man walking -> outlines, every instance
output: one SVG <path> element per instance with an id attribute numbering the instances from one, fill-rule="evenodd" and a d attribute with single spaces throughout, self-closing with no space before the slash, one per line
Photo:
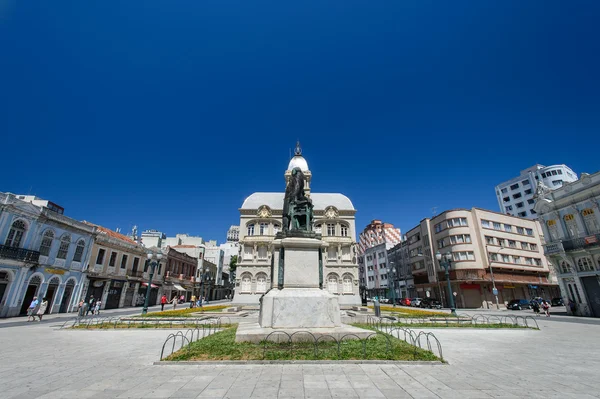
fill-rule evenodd
<path id="1" fill-rule="evenodd" d="M 31 321 L 35 321 L 35 311 L 37 306 L 39 302 L 37 298 L 38 297 L 34 297 L 28 308 L 27 312 L 28 318 L 28 322 Z"/>
<path id="2" fill-rule="evenodd" d="M 161 298 L 161 302 L 160 300 L 161 306 L 161 311 L 164 311 L 164 307 L 167 302 L 167 298 L 165 294 L 163 294 Z"/>
<path id="3" fill-rule="evenodd" d="M 93 315 L 94 311 L 95 300 L 93 295 L 91 295 L 89 300 L 88 303 L 88 307 L 85 314 L 86 316 L 88 315 L 91 310 Z"/>

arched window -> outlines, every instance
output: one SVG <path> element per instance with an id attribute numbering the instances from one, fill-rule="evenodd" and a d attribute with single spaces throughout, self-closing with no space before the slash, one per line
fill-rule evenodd
<path id="1" fill-rule="evenodd" d="M 315 225 L 315 233 L 320 234 L 322 233 L 322 224 L 319 224 Z"/>
<path id="2" fill-rule="evenodd" d="M 590 259 L 586 257 L 587 258 L 582 258 L 578 260 L 578 270 L 582 272 L 589 271 L 593 271 L 593 268 L 592 263 Z"/>
<path id="3" fill-rule="evenodd" d="M 71 237 L 67 234 L 65 234 L 61 237 L 60 241 L 60 245 L 59 250 L 57 256 L 58 259 L 66 259 L 67 254 L 69 249 Z"/>
<path id="4" fill-rule="evenodd" d="M 60 284 L 60 280 L 59 278 L 55 276 L 56 277 L 51 278 L 48 284 L 51 285 L 58 285 Z"/>
<path id="5" fill-rule="evenodd" d="M 244 273 L 241 277 L 241 292 L 246 293 L 250 293 L 251 291 L 251 275 L 248 273 Z"/>
<path id="6" fill-rule="evenodd" d="M 557 241 L 559 238 L 558 229 L 557 225 L 556 220 L 548 220 L 547 223 L 548 230 L 550 235 L 551 241 Z"/>
<path id="7" fill-rule="evenodd" d="M 77 244 L 73 259 L 73 261 L 77 262 L 81 262 L 83 254 L 85 248 L 85 244 L 84 240 L 79 240 Z"/>
<path id="8" fill-rule="evenodd" d="M 6 246 L 11 247 L 19 248 L 21 244 L 22 239 L 27 228 L 26 223 L 20 220 L 16 220 L 18 221 L 13 222 L 6 240 L 5 243 Z"/>
<path id="9" fill-rule="evenodd" d="M 341 236 L 346 237 L 348 236 L 348 226 L 341 224 L 340 230 Z"/>
<path id="10" fill-rule="evenodd" d="M 267 275 L 264 273 L 259 273 L 258 272 L 256 280 L 257 279 L 256 293 L 263 293 L 267 291 Z"/>
<path id="11" fill-rule="evenodd" d="M 281 226 L 278 224 L 276 222 L 273 226 L 273 232 L 275 236 L 281 229 Z"/>
<path id="12" fill-rule="evenodd" d="M 561 273 L 570 273 L 571 271 L 571 267 L 567 262 L 563 261 L 562 261 L 560 265 L 560 269 Z"/>
<path id="13" fill-rule="evenodd" d="M 259 224 L 259 235 L 267 235 L 268 233 L 268 223 L 264 223 L 264 222 Z"/>
<path id="14" fill-rule="evenodd" d="M 254 234 L 255 225 L 254 224 L 251 224 L 247 225 L 247 235 L 249 236 L 253 236 Z"/>
<path id="15" fill-rule="evenodd" d="M 338 294 L 338 277 L 337 275 L 332 273 L 328 275 L 327 280 L 327 289 L 330 293 L 334 294 Z"/>
<path id="16" fill-rule="evenodd" d="M 352 294 L 353 290 L 353 279 L 352 275 L 346 273 L 343 277 L 343 293 L 346 294 Z"/>
<path id="17" fill-rule="evenodd" d="M 43 236 L 39 250 L 41 256 L 49 256 L 50 251 L 51 247 L 54 237 L 54 232 L 51 230 L 47 230 L 43 235 Z"/>
<path id="18" fill-rule="evenodd" d="M 42 280 L 40 276 L 38 275 L 36 275 L 32 277 L 29 282 L 29 285 L 40 285 L 42 282 Z"/>

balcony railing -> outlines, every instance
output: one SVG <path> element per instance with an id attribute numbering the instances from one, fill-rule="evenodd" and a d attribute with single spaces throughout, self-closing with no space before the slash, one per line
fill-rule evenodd
<path id="1" fill-rule="evenodd" d="M 12 259 L 26 262 L 30 262 L 34 263 L 39 261 L 40 253 L 36 251 L 29 250 L 22 248 L 11 247 L 3 245 L 0 245 L 0 258 Z"/>
<path id="2" fill-rule="evenodd" d="M 131 271 L 127 274 L 131 277 L 142 278 L 144 273 L 143 271 Z"/>
<path id="3" fill-rule="evenodd" d="M 557 253 L 576 250 L 583 249 L 600 246 L 600 234 L 591 235 L 572 239 L 563 240 L 545 245 L 545 255 L 551 255 Z"/>

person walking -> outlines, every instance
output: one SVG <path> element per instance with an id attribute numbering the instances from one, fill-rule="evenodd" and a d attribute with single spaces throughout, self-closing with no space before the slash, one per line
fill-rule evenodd
<path id="1" fill-rule="evenodd" d="M 537 300 L 533 300 L 531 304 L 534 312 L 537 316 L 540 316 L 540 305 L 538 301 Z"/>
<path id="2" fill-rule="evenodd" d="M 196 296 L 194 295 L 192 295 L 191 299 L 190 308 L 194 308 L 196 304 Z"/>
<path id="3" fill-rule="evenodd" d="M 571 299 L 569 299 L 568 305 L 570 310 L 572 314 L 572 315 L 576 315 L 577 306 L 576 302 Z"/>
<path id="4" fill-rule="evenodd" d="M 35 321 L 35 312 L 37 307 L 39 303 L 38 299 L 35 295 L 29 306 L 27 310 L 28 322 L 31 321 Z"/>
<path id="5" fill-rule="evenodd" d="M 177 295 L 175 295 L 172 300 L 171 302 L 173 306 L 173 310 L 175 310 L 178 302 L 178 299 Z"/>
<path id="6" fill-rule="evenodd" d="M 542 309 L 544 310 L 546 317 L 550 317 L 549 309 L 550 307 L 549 303 L 547 301 L 543 301 L 542 305 Z"/>
<path id="7" fill-rule="evenodd" d="M 161 306 L 161 311 L 164 311 L 164 307 L 168 300 L 167 299 L 166 295 L 164 293 L 161 298 L 161 302 L 160 300 Z"/>
<path id="8" fill-rule="evenodd" d="M 91 310 L 93 316 L 93 314 L 95 302 L 95 300 L 93 295 L 91 295 L 89 300 L 88 303 L 88 307 L 85 314 L 87 316 Z"/>
<path id="9" fill-rule="evenodd" d="M 43 316 L 46 311 L 48 304 L 47 298 L 44 297 L 36 313 L 39 319 L 38 321 L 41 322 Z"/>
<path id="10" fill-rule="evenodd" d="M 101 303 L 101 301 L 99 300 L 95 302 L 94 309 L 94 314 L 99 315 L 100 311 Z"/>

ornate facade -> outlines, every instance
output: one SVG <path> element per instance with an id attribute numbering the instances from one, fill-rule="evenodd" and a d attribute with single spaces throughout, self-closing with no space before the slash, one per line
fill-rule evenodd
<path id="1" fill-rule="evenodd" d="M 305 195 L 312 200 L 314 207 L 314 230 L 322 235 L 323 240 L 328 244 L 323 254 L 323 288 L 339 296 L 340 305 L 360 305 L 355 222 L 355 210 L 351 201 L 344 195 L 337 193 L 311 193 L 310 186 L 312 175 L 298 145 L 297 144 L 295 155 L 290 161 L 284 176 L 287 184 L 291 175 L 291 170 L 295 167 L 300 167 L 305 177 Z M 271 274 L 273 263 L 273 241 L 276 235 L 282 228 L 282 217 L 284 193 L 256 192 L 245 199 L 240 210 L 239 253 L 236 273 L 234 302 L 238 304 L 259 304 L 259 298 L 272 287 Z"/>

